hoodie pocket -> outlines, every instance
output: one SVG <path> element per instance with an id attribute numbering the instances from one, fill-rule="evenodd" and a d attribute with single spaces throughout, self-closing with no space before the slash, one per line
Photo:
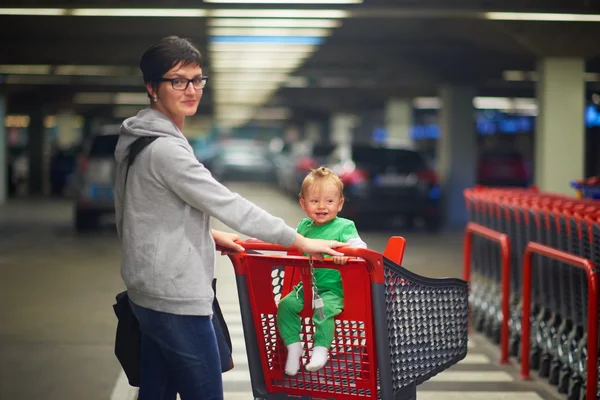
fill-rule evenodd
<path id="1" fill-rule="evenodd" d="M 187 262 L 176 276 L 173 277 L 172 281 L 177 291 L 179 296 L 187 298 L 207 298 L 212 296 L 212 290 L 210 286 L 214 272 L 214 250 L 208 247 L 204 247 L 199 251 L 192 248 Z"/>

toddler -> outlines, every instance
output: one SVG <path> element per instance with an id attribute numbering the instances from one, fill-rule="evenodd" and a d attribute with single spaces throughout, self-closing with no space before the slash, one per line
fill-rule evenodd
<path id="1" fill-rule="evenodd" d="M 361 239 L 352 220 L 337 217 L 344 204 L 343 183 L 337 175 L 328 168 L 321 167 L 312 171 L 303 181 L 300 194 L 300 204 L 307 216 L 298 225 L 297 232 L 306 237 L 345 242 L 349 246 L 366 248 L 366 244 Z M 312 317 L 315 328 L 314 337 L 314 346 L 310 361 L 305 367 L 310 372 L 319 371 L 327 362 L 329 350 L 334 338 L 335 328 L 334 318 L 343 311 L 344 296 L 341 277 L 337 270 L 320 268 L 315 268 L 314 273 L 318 293 L 324 304 L 323 310 L 324 318 L 320 318 L 316 312 Z M 299 314 L 304 307 L 302 282 L 279 302 L 277 316 L 277 326 L 288 352 L 285 368 L 286 375 L 295 376 L 299 370 L 302 348 L 300 341 L 301 321 Z M 346 264 L 348 257 L 338 256 L 332 258 L 336 264 Z"/>

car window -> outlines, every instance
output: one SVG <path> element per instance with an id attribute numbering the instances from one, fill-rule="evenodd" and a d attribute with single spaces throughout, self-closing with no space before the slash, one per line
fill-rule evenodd
<path id="1" fill-rule="evenodd" d="M 481 155 L 481 159 L 485 161 L 504 161 L 502 160 L 511 161 L 522 161 L 523 157 L 520 153 L 512 151 L 486 151 Z"/>
<path id="2" fill-rule="evenodd" d="M 93 141 L 89 152 L 90 156 L 104 157 L 107 156 L 113 156 L 115 151 L 116 146 L 118 139 L 119 135 L 104 135 L 100 136 L 96 136 Z"/>
<path id="3" fill-rule="evenodd" d="M 409 173 L 418 171 L 427 167 L 425 159 L 417 152 L 412 150 L 368 147 L 358 147 L 354 146 L 352 150 L 352 158 L 356 165 L 367 167 L 388 167 L 393 166 L 397 172 L 404 173 Z"/>
<path id="4" fill-rule="evenodd" d="M 320 144 L 315 144 L 312 149 L 312 155 L 316 157 L 325 157 L 331 154 L 331 153 L 334 149 L 334 145 L 332 144 L 327 144 L 324 143 Z"/>

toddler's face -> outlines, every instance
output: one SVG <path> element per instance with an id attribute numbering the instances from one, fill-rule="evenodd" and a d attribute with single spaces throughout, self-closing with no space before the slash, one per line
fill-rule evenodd
<path id="1" fill-rule="evenodd" d="M 342 209 L 344 201 L 338 188 L 332 185 L 328 186 L 316 187 L 310 189 L 303 198 L 300 199 L 300 203 L 307 216 L 313 220 L 318 225 L 323 225 L 333 220 Z"/>

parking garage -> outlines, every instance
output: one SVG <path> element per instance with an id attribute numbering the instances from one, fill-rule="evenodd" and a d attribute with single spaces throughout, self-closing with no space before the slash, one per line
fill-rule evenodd
<path id="1" fill-rule="evenodd" d="M 295 227 L 305 215 L 297 202 L 301 181 L 308 172 L 319 165 L 332 166 L 346 181 L 344 216 L 354 220 L 368 248 L 382 253 L 390 236 L 403 236 L 408 241 L 402 267 L 422 276 L 463 278 L 463 247 L 466 222 L 474 222 L 512 237 L 509 228 L 468 211 L 464 190 L 480 186 L 509 188 L 476 199 L 508 208 L 510 190 L 528 189 L 563 197 L 554 206 L 576 211 L 577 193 L 571 182 L 600 174 L 598 130 L 600 123 L 600 53 L 595 39 L 600 31 L 600 8 L 588 1 L 519 2 L 461 1 L 450 6 L 436 0 L 400 4 L 387 0 L 275 3 L 207 0 L 199 2 L 113 4 L 92 2 L 5 4 L 0 9 L 0 120 L 0 250 L 0 318 L 0 399 L 135 399 L 137 390 L 129 385 L 114 352 L 116 320 L 112 307 L 116 293 L 125 288 L 119 272 L 121 252 L 116 232 L 111 184 L 114 146 L 122 122 L 150 104 L 139 69 L 140 54 L 160 38 L 173 35 L 192 39 L 202 53 L 202 72 L 209 77 L 197 113 L 187 119 L 184 132 L 200 162 L 224 185 Z M 518 353 L 505 364 L 497 333 L 471 328 L 466 358 L 417 386 L 418 399 L 564 399 L 569 395 L 543 376 L 522 377 Z M 232 337 L 234 369 L 223 374 L 225 399 L 254 399 L 235 275 L 229 259 L 216 253 L 217 293 Z M 475 241 L 473 276 L 490 283 L 485 267 L 501 255 Z M 381 171 L 377 177 L 355 172 L 375 159 Z M 214 229 L 232 230 L 219 221 L 212 220 Z M 82 178 L 95 167 L 96 181 Z M 546 290 L 562 290 L 550 284 Z M 514 261 L 523 254 L 515 250 Z"/>

